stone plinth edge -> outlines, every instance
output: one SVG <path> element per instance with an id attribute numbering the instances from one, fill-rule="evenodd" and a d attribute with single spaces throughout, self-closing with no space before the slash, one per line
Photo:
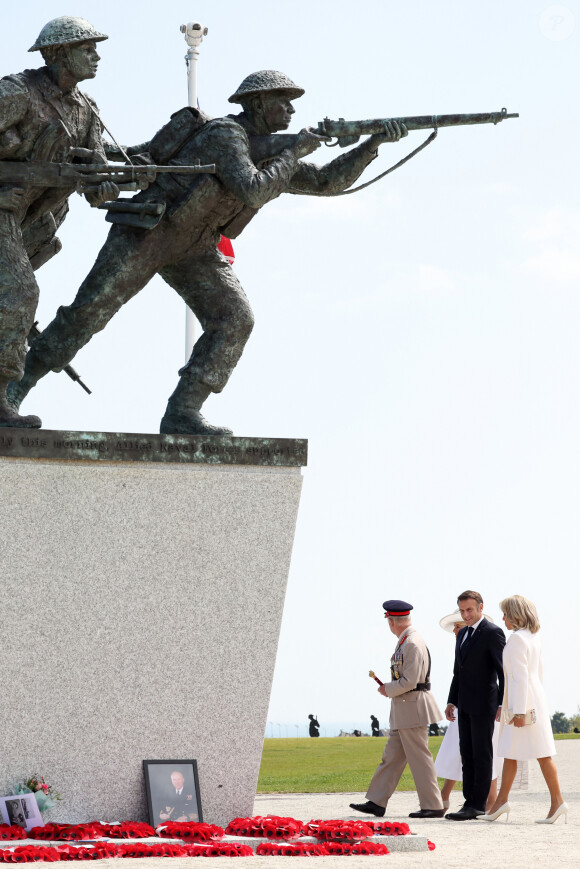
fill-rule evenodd
<path id="1" fill-rule="evenodd" d="M 60 431 L 56 430 L 30 430 L 18 428 L 0 428 L 0 456 L 18 458 L 127 462 L 146 462 L 247 465 L 283 467 L 301 467 L 307 464 L 307 439 L 241 437 L 214 437 L 136 433 Z"/>
<path id="2" fill-rule="evenodd" d="M 386 836 L 378 835 L 364 838 L 359 841 L 365 841 L 384 844 L 392 852 L 403 852 L 428 851 L 428 840 L 426 836 L 411 834 L 403 836 Z M 288 841 L 281 839 L 272 840 L 267 838 L 254 837 L 226 836 L 217 841 L 237 843 L 250 846 L 255 851 L 260 842 L 270 842 L 275 841 L 281 844 L 307 843 L 312 844 L 326 844 L 315 837 L 303 836 L 298 839 Z M 352 840 L 351 844 L 359 840 Z"/>
<path id="3" fill-rule="evenodd" d="M 295 844 L 296 842 L 314 844 L 325 844 L 314 837 L 301 837 L 296 840 L 287 841 L 278 839 L 274 840 L 261 837 L 253 837 L 231 836 L 225 835 L 221 839 L 205 841 L 193 841 L 176 838 L 156 837 L 121 839 L 106 838 L 86 840 L 40 840 L 36 839 L 8 840 L 0 842 L 0 848 L 13 850 L 17 847 L 29 846 L 56 847 L 64 845 L 75 847 L 90 847 L 96 844 L 131 844 L 135 843 L 150 844 L 183 844 L 206 845 L 234 843 L 248 845 L 255 852 L 260 843 L 276 841 L 280 844 Z M 390 852 L 413 852 L 428 851 L 428 840 L 426 836 L 412 834 L 404 836 L 383 836 L 379 835 L 366 838 L 361 841 L 377 842 L 386 845 Z"/>

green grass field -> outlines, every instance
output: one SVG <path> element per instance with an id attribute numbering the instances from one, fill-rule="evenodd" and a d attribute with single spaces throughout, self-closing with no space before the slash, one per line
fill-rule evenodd
<path id="1" fill-rule="evenodd" d="M 265 739 L 258 783 L 258 793 L 322 793 L 365 792 L 373 773 L 380 760 L 385 743 L 384 739 L 368 737 L 355 738 L 346 737 L 342 738 L 271 738 Z M 410 791 L 415 790 L 413 779 L 407 766 L 397 789 Z M 429 742 L 430 750 L 435 758 L 443 737 L 430 737 Z M 568 734 L 555 737 L 565 739 L 580 738 L 579 734 Z"/>

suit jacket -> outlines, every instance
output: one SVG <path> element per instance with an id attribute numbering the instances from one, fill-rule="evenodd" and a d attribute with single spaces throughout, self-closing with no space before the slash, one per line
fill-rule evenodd
<path id="1" fill-rule="evenodd" d="M 392 661 L 396 659 L 399 678 L 383 684 L 385 692 L 392 701 L 389 722 L 391 730 L 396 730 L 428 725 L 433 722 L 441 720 L 443 716 L 430 691 L 415 691 L 416 684 L 425 682 L 429 666 L 429 657 L 426 645 L 414 627 L 410 626 L 405 629 L 398 641 Z"/>
<path id="2" fill-rule="evenodd" d="M 176 793 L 176 789 L 172 787 L 168 788 L 161 802 L 161 805 L 158 811 L 158 817 L 161 812 L 165 813 L 167 807 L 174 808 L 168 821 L 175 821 L 180 817 L 186 815 L 192 820 L 195 819 L 189 816 L 195 815 L 196 820 L 198 816 L 198 811 L 195 784 L 186 780 L 180 795 Z M 167 821 L 159 818 L 162 823 Z"/>
<path id="3" fill-rule="evenodd" d="M 504 678 L 502 656 L 506 640 L 502 629 L 483 618 L 462 655 L 460 646 L 468 628 L 463 628 L 458 634 L 456 642 L 454 670 L 448 701 L 465 713 L 474 715 L 495 714 L 503 696 L 504 688 Z"/>

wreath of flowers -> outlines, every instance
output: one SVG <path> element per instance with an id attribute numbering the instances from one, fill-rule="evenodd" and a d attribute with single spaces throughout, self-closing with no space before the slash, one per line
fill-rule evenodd
<path id="1" fill-rule="evenodd" d="M 96 839 L 104 835 L 101 828 L 101 824 L 96 822 L 87 824 L 77 825 L 49 823 L 42 826 L 33 827 L 29 832 L 28 837 L 34 839 L 43 840 L 58 841 L 67 839 L 70 840 Z"/>
<path id="2" fill-rule="evenodd" d="M 381 855 L 390 854 L 387 846 L 382 843 L 369 841 L 361 841 L 353 844 L 349 853 L 353 855 Z"/>
<path id="3" fill-rule="evenodd" d="M 159 825 L 154 833 L 161 837 L 182 839 L 188 841 L 211 841 L 219 839 L 224 836 L 224 829 L 216 825 L 199 822 L 170 822 L 160 826 Z"/>
<path id="4" fill-rule="evenodd" d="M 225 856 L 229 857 L 246 856 L 253 856 L 253 851 L 250 846 L 240 843 L 215 842 L 211 844 L 203 846 L 196 846 L 190 845 L 185 847 L 191 849 L 192 853 L 188 851 L 189 856 L 195 856 L 201 852 L 203 856 Z M 195 852 L 192 851 L 195 847 Z"/>
<path id="5" fill-rule="evenodd" d="M 307 832 L 305 825 L 300 821 L 289 817 L 267 816 L 257 816 L 244 818 L 236 818 L 229 823 L 225 831 L 226 835 L 253 837 L 262 837 L 274 839 L 282 839 L 289 841 L 296 839 Z"/>
<path id="6" fill-rule="evenodd" d="M 152 857 L 179 857 L 188 856 L 188 852 L 184 846 L 179 844 L 162 842 L 153 844 L 135 842 L 133 843 L 124 843 L 116 845 L 116 856 L 123 858 Z"/>
<path id="7" fill-rule="evenodd" d="M 403 822 L 399 822 L 365 821 L 366 824 L 373 829 L 375 835 L 391 836 L 410 835 L 410 828 L 408 824 Z"/>
<path id="8" fill-rule="evenodd" d="M 39 860 L 46 861 L 57 861 L 61 859 L 55 848 L 44 846 L 28 846 L 17 847 L 13 850 L 5 849 L 0 849 L 0 861 L 6 863 L 10 862 L 15 863 L 30 862 Z"/>
<path id="9" fill-rule="evenodd" d="M 328 856 L 330 852 L 325 844 L 292 842 L 287 844 L 274 842 L 265 842 L 258 845 L 256 851 L 256 856 Z"/>
<path id="10" fill-rule="evenodd" d="M 79 860 L 89 860 L 102 859 L 117 856 L 117 847 L 115 844 L 103 843 L 96 843 L 95 845 L 89 846 L 73 846 L 64 844 L 51 849 L 60 854 L 60 859 L 64 861 Z"/>
<path id="11" fill-rule="evenodd" d="M 157 836 L 156 831 L 153 827 L 146 823 L 133 821 L 125 821 L 120 824 L 108 824 L 100 825 L 107 831 L 103 834 L 110 838 L 119 838 L 123 839 L 130 838 L 148 838 Z"/>
<path id="12" fill-rule="evenodd" d="M 311 820 L 306 826 L 308 834 L 322 841 L 355 841 L 371 837 L 375 834 L 371 825 L 362 821 L 336 820 Z"/>
<path id="13" fill-rule="evenodd" d="M 127 839 L 132 838 L 147 838 L 156 836 L 156 830 L 148 824 L 139 822 L 127 821 L 120 824 L 103 824 L 99 822 L 93 822 L 75 825 L 50 823 L 40 827 L 33 827 L 28 834 L 28 838 L 56 841 L 83 841 L 101 838 Z"/>
<path id="14" fill-rule="evenodd" d="M 0 840 L 15 840 L 28 838 L 28 834 L 26 833 L 25 829 L 17 825 L 0 824 Z"/>

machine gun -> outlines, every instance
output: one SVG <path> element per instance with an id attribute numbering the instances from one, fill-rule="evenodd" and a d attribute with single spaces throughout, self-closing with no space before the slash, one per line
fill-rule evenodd
<path id="1" fill-rule="evenodd" d="M 184 175 L 215 174 L 215 164 L 173 165 L 121 165 L 109 163 L 98 164 L 0 161 L 0 184 L 16 186 L 34 186 L 48 188 L 64 188 L 79 192 L 94 191 L 103 181 L 112 181 L 122 190 L 137 190 L 153 182 L 158 174 L 165 173 Z"/>
<path id="2" fill-rule="evenodd" d="M 387 121 L 395 121 L 400 124 L 404 124 L 409 131 L 469 125 L 490 124 L 497 124 L 504 120 L 519 117 L 518 113 L 508 114 L 506 109 L 502 108 L 500 112 L 416 116 L 350 121 L 341 118 L 337 121 L 326 118 L 311 129 L 315 134 L 337 140 L 333 144 L 327 143 L 330 148 L 338 145 L 343 148 L 356 143 L 362 135 L 383 134 Z M 259 162 L 279 155 L 284 148 L 291 147 L 296 140 L 297 134 L 279 134 L 250 136 L 250 150 L 254 162 Z"/>

